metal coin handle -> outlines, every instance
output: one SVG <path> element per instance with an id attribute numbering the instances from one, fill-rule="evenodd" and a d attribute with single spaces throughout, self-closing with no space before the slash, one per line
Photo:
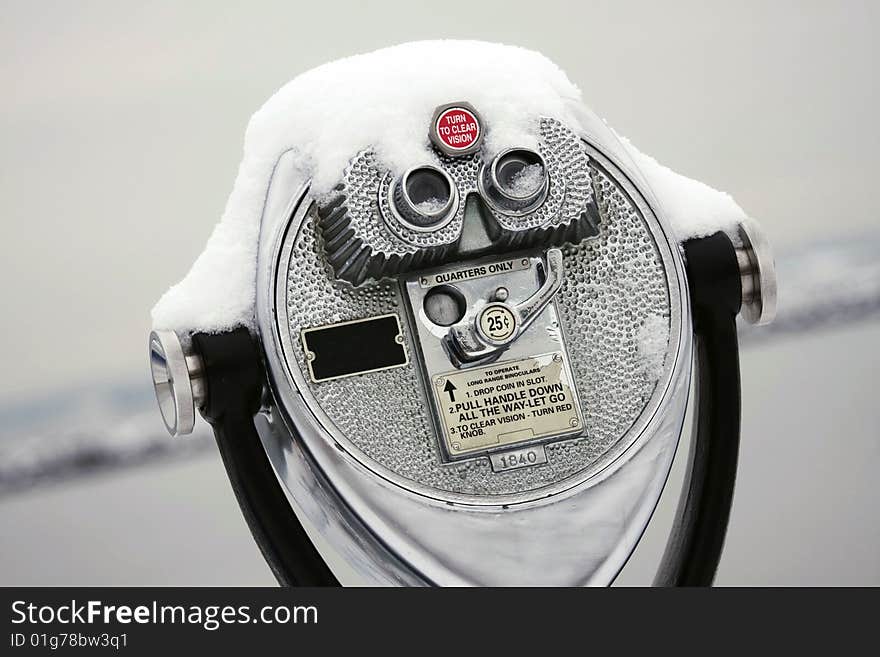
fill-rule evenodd
<path id="1" fill-rule="evenodd" d="M 547 251 L 544 263 L 545 280 L 537 291 L 521 303 L 514 305 L 504 301 L 497 301 L 487 304 L 472 322 L 465 322 L 452 327 L 449 333 L 449 339 L 462 361 L 469 362 L 482 359 L 508 346 L 520 337 L 550 302 L 561 287 L 563 278 L 563 256 L 560 249 L 554 248 Z"/>
<path id="2" fill-rule="evenodd" d="M 515 311 L 501 301 L 487 305 L 480 313 L 476 322 L 476 326 L 482 337 L 491 343 L 503 344 L 516 332 L 518 321 Z"/>

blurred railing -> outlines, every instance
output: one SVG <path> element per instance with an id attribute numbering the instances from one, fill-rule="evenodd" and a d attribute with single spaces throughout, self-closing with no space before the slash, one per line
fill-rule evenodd
<path id="1" fill-rule="evenodd" d="M 212 448 L 213 443 L 208 426 L 200 420 L 193 435 L 179 439 L 171 439 L 164 430 L 156 407 L 145 361 L 144 370 L 130 382 L 117 385 L 97 385 L 0 407 L 0 496 L 38 486 L 142 464 L 188 458 Z M 741 339 L 744 347 L 817 329 L 880 317 L 880 234 L 857 239 L 809 246 L 786 252 L 778 259 L 779 311 L 776 321 L 767 328 L 741 327 Z"/>

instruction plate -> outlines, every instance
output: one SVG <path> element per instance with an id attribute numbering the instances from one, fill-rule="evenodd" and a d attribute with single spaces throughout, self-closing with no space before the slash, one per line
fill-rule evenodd
<path id="1" fill-rule="evenodd" d="M 489 366 L 444 373 L 435 377 L 433 388 L 444 446 L 451 458 L 527 442 L 579 433 L 582 427 L 582 417 L 575 389 L 571 385 L 571 375 L 562 352 L 558 351 L 523 359 L 496 363 Z"/>

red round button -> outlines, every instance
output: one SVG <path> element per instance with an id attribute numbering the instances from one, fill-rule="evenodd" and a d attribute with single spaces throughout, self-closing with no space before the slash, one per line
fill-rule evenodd
<path id="1" fill-rule="evenodd" d="M 438 117 L 434 126 L 437 137 L 445 146 L 454 151 L 462 151 L 472 147 L 479 140 L 481 128 L 478 120 L 472 111 L 459 107 L 452 107 L 442 112 Z"/>

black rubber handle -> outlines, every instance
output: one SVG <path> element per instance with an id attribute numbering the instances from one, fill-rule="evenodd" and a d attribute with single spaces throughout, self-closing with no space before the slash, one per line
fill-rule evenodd
<path id="1" fill-rule="evenodd" d="M 207 380 L 207 403 L 202 413 L 213 428 L 222 459 L 243 515 L 260 550 L 281 586 L 340 586 L 338 581 L 313 544 L 290 506 L 266 454 L 254 424 L 254 416 L 259 409 L 264 380 L 260 358 L 255 343 L 245 328 L 226 333 L 193 335 L 194 347 L 203 359 Z"/>
<path id="2" fill-rule="evenodd" d="M 732 504 L 736 476 L 740 433 L 741 396 L 736 318 L 741 306 L 741 282 L 735 251 L 730 239 L 722 232 L 709 237 L 687 241 L 684 246 L 694 321 L 695 341 L 697 412 L 695 433 L 692 438 L 690 463 L 678 509 L 676 520 L 654 583 L 659 586 L 708 586 L 712 584 L 722 551 Z"/>

